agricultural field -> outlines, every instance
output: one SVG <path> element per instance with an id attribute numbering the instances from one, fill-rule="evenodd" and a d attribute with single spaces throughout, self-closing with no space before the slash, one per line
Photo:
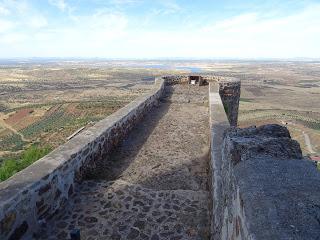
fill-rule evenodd
<path id="1" fill-rule="evenodd" d="M 86 128 L 116 111 L 137 97 L 149 91 L 153 84 L 155 76 L 166 74 L 184 73 L 182 71 L 172 70 L 150 69 L 140 66 L 129 66 L 123 62 L 112 63 L 108 62 L 82 61 L 47 61 L 43 62 L 29 61 L 22 62 L 1 62 L 0 67 L 0 174 L 1 172 L 1 163 L 6 170 L 16 160 L 22 159 L 25 152 L 35 148 L 34 152 L 47 152 L 57 147 L 67 141 L 69 136 L 82 127 Z M 25 164 L 19 164 L 19 168 Z"/>
<path id="2" fill-rule="evenodd" d="M 106 61 L 100 60 L 40 60 L 10 61 L 0 61 L 0 176 L 2 166 L 5 172 L 4 176 L 8 176 L 6 168 L 15 173 L 15 168 L 20 169 L 27 164 L 21 162 L 28 151 L 33 155 L 39 157 L 67 141 L 69 136 L 80 128 L 86 128 L 116 111 L 137 97 L 149 91 L 153 84 L 154 77 L 163 75 L 191 73 L 196 74 L 213 74 L 217 76 L 238 77 L 242 83 L 239 118 L 239 127 L 272 123 L 278 123 L 288 127 L 293 138 L 300 142 L 304 154 L 311 157 L 320 155 L 320 62 L 314 61 L 242 61 L 186 60 L 144 60 L 127 61 L 121 60 Z M 28 158 L 25 162 L 31 163 L 35 161 Z M 20 160 L 19 164 L 12 163 Z"/>
<path id="3" fill-rule="evenodd" d="M 241 93 L 239 119 L 239 127 L 245 127 L 255 125 L 257 126 L 270 123 L 275 123 L 287 126 L 292 137 L 300 143 L 304 155 L 312 157 L 320 155 L 320 62 L 314 61 L 277 61 L 267 61 L 263 62 L 259 61 L 253 61 L 249 62 L 241 61 L 234 61 L 232 62 L 219 62 L 212 64 L 207 64 L 205 67 L 207 71 L 219 76 L 230 76 L 240 78 L 242 83 Z"/>

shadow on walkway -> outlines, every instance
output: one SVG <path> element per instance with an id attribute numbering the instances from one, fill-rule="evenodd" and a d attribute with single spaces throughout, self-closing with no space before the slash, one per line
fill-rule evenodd
<path id="1" fill-rule="evenodd" d="M 158 124 L 160 120 L 169 110 L 171 103 L 167 100 L 172 96 L 173 92 L 171 85 L 165 88 L 165 95 L 160 100 L 158 105 L 154 107 L 151 111 L 147 112 L 141 121 L 133 128 L 125 139 L 104 159 L 103 158 L 102 168 L 98 169 L 85 180 L 102 179 L 108 181 L 113 181 L 121 177 L 122 172 L 126 170 L 129 165 L 130 165 Z"/>
<path id="2" fill-rule="evenodd" d="M 210 231 L 208 178 L 209 129 L 207 108 L 203 102 L 194 100 L 207 93 L 206 89 L 201 89 L 201 95 L 194 87 L 191 102 L 183 86 L 166 87 L 166 95 L 161 101 L 159 106 L 147 113 L 140 123 L 132 130 L 124 141 L 111 153 L 109 158 L 105 160 L 105 165 L 103 169 L 98 169 L 94 178 L 87 179 L 75 188 L 74 194 L 64 209 L 60 211 L 47 225 L 51 226 L 41 230 L 38 239 L 69 239 L 70 230 L 81 229 L 81 239 L 179 239 L 187 240 L 209 239 Z"/>

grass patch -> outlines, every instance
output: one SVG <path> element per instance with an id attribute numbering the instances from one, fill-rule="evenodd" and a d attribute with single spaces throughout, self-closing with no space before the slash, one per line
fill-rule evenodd
<path id="1" fill-rule="evenodd" d="M 252 102 L 253 100 L 254 99 L 244 98 L 240 98 L 240 102 Z"/>
<path id="2" fill-rule="evenodd" d="M 30 165 L 39 159 L 46 155 L 51 151 L 51 147 L 45 147 L 31 146 L 26 150 L 18 157 L 17 158 L 7 159 L 2 162 L 0 169 L 0 181 L 3 181 L 7 179 L 16 173 L 22 170 Z"/>
<path id="3" fill-rule="evenodd" d="M 225 112 L 228 117 L 229 114 L 229 109 L 227 105 L 225 104 L 223 104 Z"/>

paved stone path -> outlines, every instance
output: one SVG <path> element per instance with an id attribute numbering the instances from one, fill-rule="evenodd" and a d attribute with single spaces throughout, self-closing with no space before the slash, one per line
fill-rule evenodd
<path id="1" fill-rule="evenodd" d="M 39 234 L 38 239 L 69 239 L 70 230 L 77 228 L 81 230 L 81 239 L 175 239 L 209 239 L 209 196 L 207 187 L 208 175 L 209 130 L 208 126 L 207 87 L 175 85 L 166 89 L 167 95 L 161 102 L 158 107 L 148 114 L 133 130 L 125 141 L 113 152 L 103 168 L 97 170 L 93 179 L 84 181 L 75 191 L 73 199 L 69 202 L 65 209 L 56 215 Z"/>

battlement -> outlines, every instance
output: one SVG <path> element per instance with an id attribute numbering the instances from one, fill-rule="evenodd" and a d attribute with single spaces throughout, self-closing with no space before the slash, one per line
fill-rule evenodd
<path id="1" fill-rule="evenodd" d="M 299 143 L 291 138 L 289 131 L 285 127 L 278 125 L 268 125 L 243 129 L 231 127 L 229 119 L 235 119 L 236 115 L 227 117 L 224 112 L 222 101 L 225 95 L 218 96 L 217 89 L 222 87 L 212 83 L 210 91 L 211 160 L 210 162 L 211 174 L 212 213 L 211 218 L 211 239 L 218 239 L 317 239 L 320 234 L 319 222 L 320 210 L 320 187 L 319 183 L 320 174 L 313 162 L 303 158 Z M 226 83 L 225 91 L 227 99 L 234 94 L 233 83 Z M 224 100 L 231 104 L 234 99 L 230 101 Z"/>
<path id="2" fill-rule="evenodd" d="M 320 234 L 319 226 L 320 196 L 319 173 L 310 161 L 303 160 L 299 144 L 291 138 L 287 129 L 274 124 L 258 128 L 236 129 L 237 124 L 240 94 L 240 81 L 232 78 L 220 78 L 210 75 L 192 76 L 184 75 L 180 76 L 168 76 L 156 78 L 153 89 L 147 94 L 136 99 L 126 106 L 90 128 L 80 133 L 66 143 L 35 163 L 0 184 L 0 239 L 17 239 L 44 238 L 39 232 L 57 213 L 62 211 L 73 198 L 75 193 L 85 179 L 94 178 L 97 169 L 105 170 L 105 163 L 109 161 L 113 151 L 125 140 L 130 132 L 144 119 L 157 110 L 159 105 L 166 97 L 167 107 L 171 104 L 165 93 L 177 84 L 190 85 L 177 90 L 173 97 L 176 109 L 184 108 L 184 116 L 191 116 L 188 107 L 198 110 L 198 104 L 202 104 L 202 114 L 207 115 L 207 102 L 209 106 L 209 120 L 210 132 L 206 131 L 210 137 L 210 152 L 204 156 L 209 155 L 210 175 L 209 184 L 211 192 L 197 189 L 196 195 L 184 190 L 185 186 L 173 187 L 178 192 L 167 192 L 163 195 L 178 196 L 183 200 L 189 196 L 194 207 L 185 206 L 191 219 L 196 203 L 210 201 L 210 208 L 199 212 L 210 215 L 211 231 L 205 238 L 220 239 L 316 239 Z M 193 120 L 179 118 L 189 125 L 184 130 L 192 128 L 192 136 L 196 137 L 200 136 Z M 194 92 L 206 90 L 207 96 L 184 94 L 178 91 L 190 91 L 191 88 Z M 180 184 L 190 185 L 191 189 L 195 188 L 196 183 L 191 181 L 188 174 Z M 194 172 L 197 164 L 176 171 L 183 176 L 184 171 Z M 136 227 L 128 234 L 132 236 L 142 236 L 142 230 Z M 100 186 L 104 190 L 108 185 L 87 182 L 85 186 Z M 108 204 L 103 192 L 96 195 L 104 199 L 99 201 Z M 180 159 L 174 155 L 176 148 L 166 158 Z M 208 161 L 207 157 L 201 156 L 197 161 Z M 170 147 L 175 148 L 174 144 L 162 147 L 167 151 Z M 192 240 L 193 232 L 184 232 Z M 168 125 L 176 115 L 169 115 Z M 163 179 L 168 178 L 170 173 L 164 172 Z M 162 115 L 153 124 L 160 124 Z M 160 159 L 162 155 L 155 155 L 154 159 Z M 119 194 L 127 189 L 131 186 L 119 190 Z M 181 208 L 175 204 L 175 212 Z M 161 164 L 151 167 L 156 170 Z M 169 199 L 166 208 L 171 208 Z M 196 142 L 198 149 L 204 148 Z M 149 199 L 147 203 L 152 203 L 154 199 Z M 128 184 L 121 180 L 119 184 Z M 142 156 L 149 161 L 149 156 Z M 157 145 L 161 145 L 160 138 Z M 140 201 L 141 207 L 145 207 Z"/>

